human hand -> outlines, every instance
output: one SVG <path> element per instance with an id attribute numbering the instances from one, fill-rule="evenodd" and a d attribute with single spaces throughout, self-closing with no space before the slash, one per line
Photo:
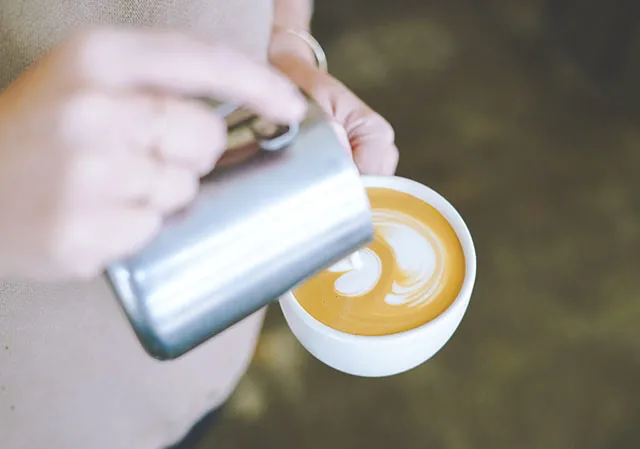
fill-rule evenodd
<path id="1" fill-rule="evenodd" d="M 181 34 L 165 32 L 103 28 L 83 31 L 59 46 L 24 73 L 0 95 L 0 276 L 50 280 L 84 278 L 96 275 L 109 263 L 136 251 L 156 234 L 164 217 L 188 203 L 196 194 L 200 176 L 210 171 L 226 146 L 226 128 L 222 118 L 196 98 L 208 97 L 243 105 L 276 122 L 287 123 L 299 121 L 305 113 L 305 101 L 295 86 L 275 71 L 222 46 L 212 45 Z"/>
<path id="2" fill-rule="evenodd" d="M 362 174 L 373 175 L 394 175 L 398 162 L 398 150 L 394 142 L 394 129 L 385 119 L 375 112 L 340 82 L 327 73 L 318 68 L 309 46 L 297 36 L 275 29 L 272 37 L 269 52 L 270 61 L 311 97 L 336 123 L 336 130 L 347 150 L 351 151 L 356 164 Z"/>

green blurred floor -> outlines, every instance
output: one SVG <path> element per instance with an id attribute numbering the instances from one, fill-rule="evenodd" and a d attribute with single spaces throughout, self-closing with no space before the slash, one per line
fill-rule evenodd
<path id="1" fill-rule="evenodd" d="M 491 1 L 478 8 L 478 2 L 345 1 L 323 0 L 315 28 L 327 48 L 331 70 L 394 124 L 402 157 L 399 173 L 437 189 L 460 209 L 474 235 L 478 256 L 478 278 L 471 306 L 457 334 L 437 357 L 420 368 L 396 377 L 376 380 L 360 379 L 337 373 L 311 358 L 290 334 L 277 307 L 272 308 L 254 363 L 231 401 L 227 413 L 205 447 L 225 449 L 247 448 L 310 449 L 320 448 L 555 449 L 640 449 L 640 240 L 640 119 L 621 112 L 574 70 L 549 42 L 536 2 Z M 628 94 L 618 85 L 618 96 Z"/>

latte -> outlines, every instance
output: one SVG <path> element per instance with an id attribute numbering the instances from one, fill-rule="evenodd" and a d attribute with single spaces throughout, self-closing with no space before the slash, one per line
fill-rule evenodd
<path id="1" fill-rule="evenodd" d="M 418 327 L 432 320 L 444 312 L 454 301 L 460 292 L 465 276 L 465 255 L 456 233 L 445 217 L 433 207 L 415 196 L 388 188 L 372 187 L 367 189 L 373 212 L 375 235 L 373 242 L 360 252 L 362 265 L 357 269 L 347 262 L 340 262 L 304 283 L 293 292 L 298 303 L 315 319 L 332 328 L 345 333 L 367 336 L 378 336 L 398 333 Z"/>

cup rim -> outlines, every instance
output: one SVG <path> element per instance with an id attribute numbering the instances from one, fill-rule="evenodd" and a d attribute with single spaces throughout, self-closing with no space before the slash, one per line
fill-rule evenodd
<path id="1" fill-rule="evenodd" d="M 365 187 L 382 187 L 396 190 L 394 186 L 402 185 L 424 192 L 424 196 L 430 196 L 437 199 L 439 207 L 420 197 L 419 198 L 428 203 L 442 214 L 452 227 L 461 244 L 465 259 L 465 276 L 458 295 L 444 311 L 434 318 L 419 326 L 405 331 L 385 335 L 369 336 L 346 333 L 330 327 L 316 319 L 300 305 L 292 291 L 288 292 L 284 299 L 289 302 L 296 312 L 306 323 L 326 335 L 335 339 L 356 343 L 390 342 L 414 337 L 427 331 L 441 322 L 455 318 L 453 309 L 458 305 L 469 301 L 475 283 L 476 273 L 476 256 L 475 247 L 468 227 L 459 213 L 452 204 L 436 191 L 425 185 L 413 180 L 398 176 L 379 176 L 363 175 L 362 179 Z M 452 221 L 458 221 L 458 228 Z"/>

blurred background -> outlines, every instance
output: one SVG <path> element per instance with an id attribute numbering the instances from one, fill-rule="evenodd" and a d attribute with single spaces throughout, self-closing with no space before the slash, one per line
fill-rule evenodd
<path id="1" fill-rule="evenodd" d="M 326 48 L 331 72 L 353 89 L 394 125 L 401 154 L 399 174 L 419 181 L 439 191 L 459 209 L 474 235 L 478 257 L 478 277 L 472 303 L 456 335 L 435 358 L 411 372 L 385 379 L 361 379 L 338 373 L 312 358 L 292 337 L 277 306 L 271 308 L 253 364 L 203 448 L 320 449 L 332 448 L 543 449 L 640 449 L 640 33 L 640 2 L 593 0 L 458 0 L 453 2 L 400 0 L 320 0 L 316 1 L 315 34 Z"/>

